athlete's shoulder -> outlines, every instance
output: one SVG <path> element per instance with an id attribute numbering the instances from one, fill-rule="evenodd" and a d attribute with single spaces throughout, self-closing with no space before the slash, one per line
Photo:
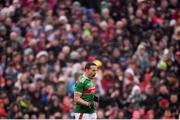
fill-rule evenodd
<path id="1" fill-rule="evenodd" d="M 86 78 L 82 75 L 80 75 L 77 81 L 77 82 L 84 83 L 86 80 Z"/>

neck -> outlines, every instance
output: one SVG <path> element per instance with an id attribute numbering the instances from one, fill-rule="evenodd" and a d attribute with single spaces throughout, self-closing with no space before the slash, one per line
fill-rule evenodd
<path id="1" fill-rule="evenodd" d="M 93 79 L 91 78 L 85 73 L 84 72 L 83 76 L 88 79 Z"/>

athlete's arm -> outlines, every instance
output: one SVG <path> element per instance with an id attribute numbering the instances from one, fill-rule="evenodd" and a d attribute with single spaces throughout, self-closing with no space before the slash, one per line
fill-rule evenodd
<path id="1" fill-rule="evenodd" d="M 81 94 L 76 92 L 74 94 L 74 102 L 79 103 L 83 105 L 88 106 L 90 105 L 90 103 L 86 101 L 81 98 Z"/>

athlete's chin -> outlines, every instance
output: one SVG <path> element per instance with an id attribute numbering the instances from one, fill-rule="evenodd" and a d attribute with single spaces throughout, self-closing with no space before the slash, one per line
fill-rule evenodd
<path id="1" fill-rule="evenodd" d="M 94 79 L 94 77 L 90 77 L 90 79 Z"/>

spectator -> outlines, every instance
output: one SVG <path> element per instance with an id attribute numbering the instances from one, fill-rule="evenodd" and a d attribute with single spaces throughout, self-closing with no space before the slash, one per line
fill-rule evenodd
<path id="1" fill-rule="evenodd" d="M 180 107 L 178 103 L 179 99 L 179 86 L 180 74 L 179 70 L 180 58 L 179 46 L 180 34 L 180 2 L 177 0 L 163 0 L 159 1 L 147 0 L 130 0 L 126 1 L 106 0 L 103 1 L 97 0 L 90 1 L 86 0 L 50 0 L 46 1 L 38 0 L 28 0 L 24 1 L 20 0 L 1 0 L 0 3 L 0 118 L 19 119 L 23 118 L 28 119 L 48 118 L 57 119 L 73 119 L 73 103 L 72 99 L 73 95 L 73 86 L 78 77 L 82 72 L 86 62 L 93 62 L 98 65 L 99 69 L 96 77 L 97 87 L 97 93 L 100 97 L 100 102 L 98 110 L 98 118 L 127 119 L 135 118 L 138 119 L 179 119 Z"/>

